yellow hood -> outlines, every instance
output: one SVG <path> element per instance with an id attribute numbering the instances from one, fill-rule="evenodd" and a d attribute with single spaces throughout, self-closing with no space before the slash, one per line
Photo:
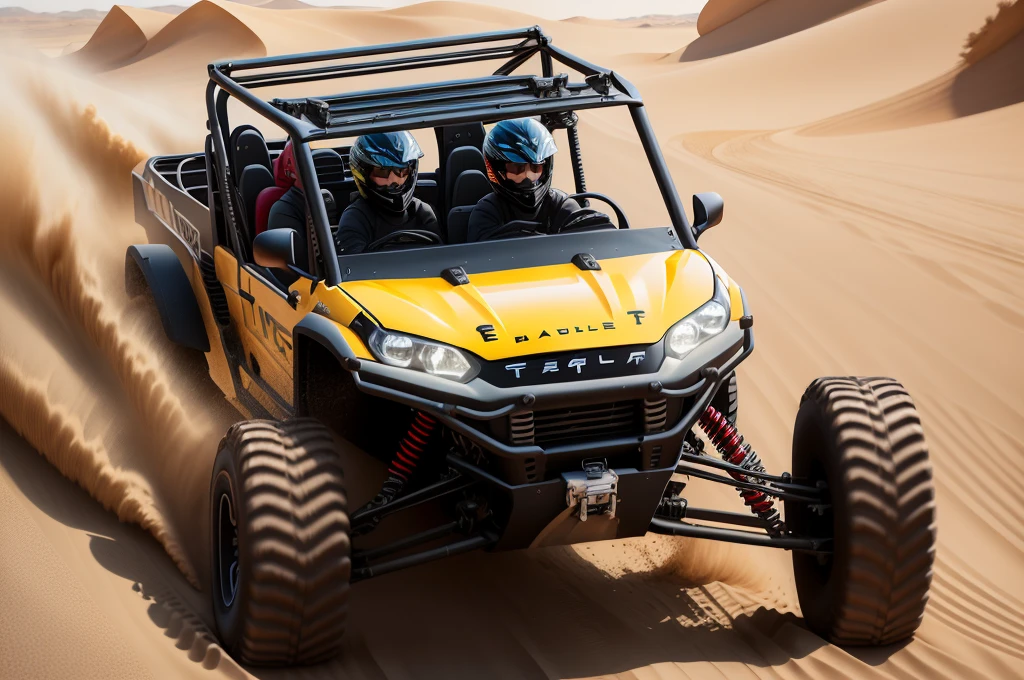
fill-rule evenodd
<path id="1" fill-rule="evenodd" d="M 670 326 L 711 298 L 714 288 L 714 273 L 707 260 L 695 251 L 672 251 L 601 260 L 601 271 L 583 271 L 571 263 L 469 275 L 470 284 L 455 287 L 440 277 L 347 282 L 339 286 L 385 328 L 424 337 L 466 349 L 487 360 L 580 349 L 654 343 L 661 338 Z"/>

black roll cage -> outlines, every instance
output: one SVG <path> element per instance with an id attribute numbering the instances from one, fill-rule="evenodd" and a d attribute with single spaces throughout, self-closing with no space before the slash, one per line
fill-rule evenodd
<path id="1" fill-rule="evenodd" d="M 229 241 L 236 253 L 245 254 L 236 232 L 237 213 L 226 140 L 230 137 L 226 104 L 230 95 L 286 131 L 293 143 L 299 173 L 305 188 L 315 241 L 320 245 L 320 261 L 310 251 L 310 270 L 332 287 L 343 281 L 323 199 L 310 201 L 309 197 L 321 195 L 309 141 L 474 122 L 488 123 L 515 117 L 569 112 L 583 109 L 626 105 L 629 110 L 677 234 L 686 248 L 698 248 L 638 91 L 623 77 L 555 47 L 538 25 L 528 28 L 252 59 L 211 62 L 206 97 L 209 129 L 212 139 Z M 353 92 L 323 97 L 264 101 L 252 92 L 258 88 L 492 60 L 504 61 L 490 76 Z M 474 48 L 298 68 L 294 67 L 318 63 L 470 46 Z M 513 75 L 514 71 L 536 55 L 541 56 L 542 76 Z M 567 76 L 554 74 L 555 61 L 584 75 L 584 83 L 570 82 Z"/>

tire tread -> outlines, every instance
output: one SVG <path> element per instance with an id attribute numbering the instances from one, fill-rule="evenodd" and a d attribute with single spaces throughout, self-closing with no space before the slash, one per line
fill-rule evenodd
<path id="1" fill-rule="evenodd" d="M 920 624 L 928 598 L 935 553 L 935 506 L 932 471 L 920 422 L 914 403 L 900 383 L 889 378 L 822 378 L 814 381 L 804 394 L 803 401 L 814 400 L 825 415 L 825 426 L 835 441 L 838 467 L 851 516 L 845 581 L 834 604 L 829 630 L 822 631 L 831 642 L 842 645 L 887 645 L 910 637 Z"/>
<path id="2" fill-rule="evenodd" d="M 248 542 L 244 548 L 252 561 L 251 577 L 240 586 L 249 588 L 242 635 L 231 650 L 244 663 L 263 665 L 290 665 L 315 663 L 337 655 L 347 614 L 351 566 L 347 506 L 340 461 L 333 436 L 317 420 L 305 418 L 286 421 L 249 421 L 232 426 L 221 443 L 235 454 L 239 473 L 237 502 L 246 508 Z"/>

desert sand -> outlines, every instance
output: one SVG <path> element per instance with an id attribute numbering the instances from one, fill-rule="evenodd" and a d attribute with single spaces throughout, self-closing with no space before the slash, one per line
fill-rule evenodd
<path id="1" fill-rule="evenodd" d="M 1024 676 L 1024 519 L 1018 482 L 1024 472 L 1024 230 L 1024 1 L 1001 9 L 991 0 L 893 0 L 711 0 L 695 27 L 691 22 L 548 21 L 497 7 L 438 1 L 387 11 L 305 8 L 282 0 L 263 6 L 204 0 L 178 14 L 116 7 L 86 36 L 80 20 L 40 24 L 0 48 L 0 315 L 0 678 L 290 677 L 375 678 L 637 678 L 746 677 L 1010 678 Z M 802 389 L 818 375 L 892 375 L 905 383 L 919 406 L 935 469 L 939 514 L 937 567 L 924 623 L 912 641 L 885 649 L 839 649 L 801 625 L 788 553 L 657 537 L 518 553 L 466 555 L 365 582 L 355 587 L 344 655 L 328 665 L 285 672 L 240 668 L 215 643 L 206 598 L 206 495 L 217 442 L 236 414 L 192 363 L 166 343 L 152 312 L 123 298 L 123 249 L 143 237 L 132 216 L 130 169 L 147 156 L 201 149 L 205 126 L 202 96 L 208 61 L 514 27 L 541 23 L 561 46 L 623 73 L 640 87 L 680 193 L 718 191 L 727 203 L 726 219 L 702 240 L 702 247 L 744 286 L 756 318 L 757 352 L 740 367 L 741 429 L 772 471 L 787 469 L 793 420 Z M 622 117 L 582 117 L 588 177 L 618 197 L 641 196 L 649 178 L 619 160 L 640 146 Z M 732 490 L 693 486 L 693 499 L 738 509 Z M 633 197 L 628 206 L 633 223 L 657 223 L 661 214 Z"/>

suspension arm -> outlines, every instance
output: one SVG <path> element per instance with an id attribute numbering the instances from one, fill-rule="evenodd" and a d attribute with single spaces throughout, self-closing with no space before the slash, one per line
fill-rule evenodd
<path id="1" fill-rule="evenodd" d="M 476 480 L 469 479 L 461 475 L 457 475 L 449 479 L 439 481 L 403 496 L 397 498 L 387 505 L 361 510 L 353 514 L 350 519 L 352 527 L 369 522 L 376 518 L 382 519 L 391 514 L 465 489 L 476 484 Z"/>
<path id="2" fill-rule="evenodd" d="M 353 552 L 352 557 L 353 562 L 368 562 L 427 542 L 445 537 L 455 532 L 459 526 L 459 522 L 452 522 L 411 535 L 382 546 Z"/>
<path id="3" fill-rule="evenodd" d="M 715 522 L 755 528 L 766 529 L 768 524 L 755 515 L 743 513 L 739 513 L 687 506 L 681 518 Z M 663 517 L 663 519 L 672 519 L 667 517 Z"/>
<path id="4" fill-rule="evenodd" d="M 720 476 L 710 472 L 686 465 L 679 465 L 676 469 L 677 473 L 687 475 L 741 489 L 761 492 L 767 495 L 784 500 L 814 504 L 820 504 L 824 501 L 817 489 L 806 488 L 816 495 L 811 496 L 798 494 L 761 484 L 737 480 L 731 477 Z"/>
<path id="5" fill-rule="evenodd" d="M 698 525 L 657 518 L 652 519 L 649 531 L 659 534 L 716 540 L 741 544 L 819 553 L 832 553 L 831 539 L 808 538 L 791 536 L 782 536 L 774 537 L 767 534 L 723 528 Z"/>
<path id="6" fill-rule="evenodd" d="M 684 448 L 680 455 L 680 461 L 716 468 L 729 472 L 736 472 L 768 482 L 780 489 L 797 493 L 803 493 L 812 494 L 821 492 L 820 488 L 797 483 L 786 473 L 780 476 L 761 471 L 749 470 L 719 459 L 703 454 L 688 453 Z"/>
<path id="7" fill-rule="evenodd" d="M 489 533 L 485 533 L 429 550 L 398 558 L 372 566 L 352 569 L 352 581 L 358 581 L 443 558 L 490 546 L 497 542 L 498 536 Z"/>

